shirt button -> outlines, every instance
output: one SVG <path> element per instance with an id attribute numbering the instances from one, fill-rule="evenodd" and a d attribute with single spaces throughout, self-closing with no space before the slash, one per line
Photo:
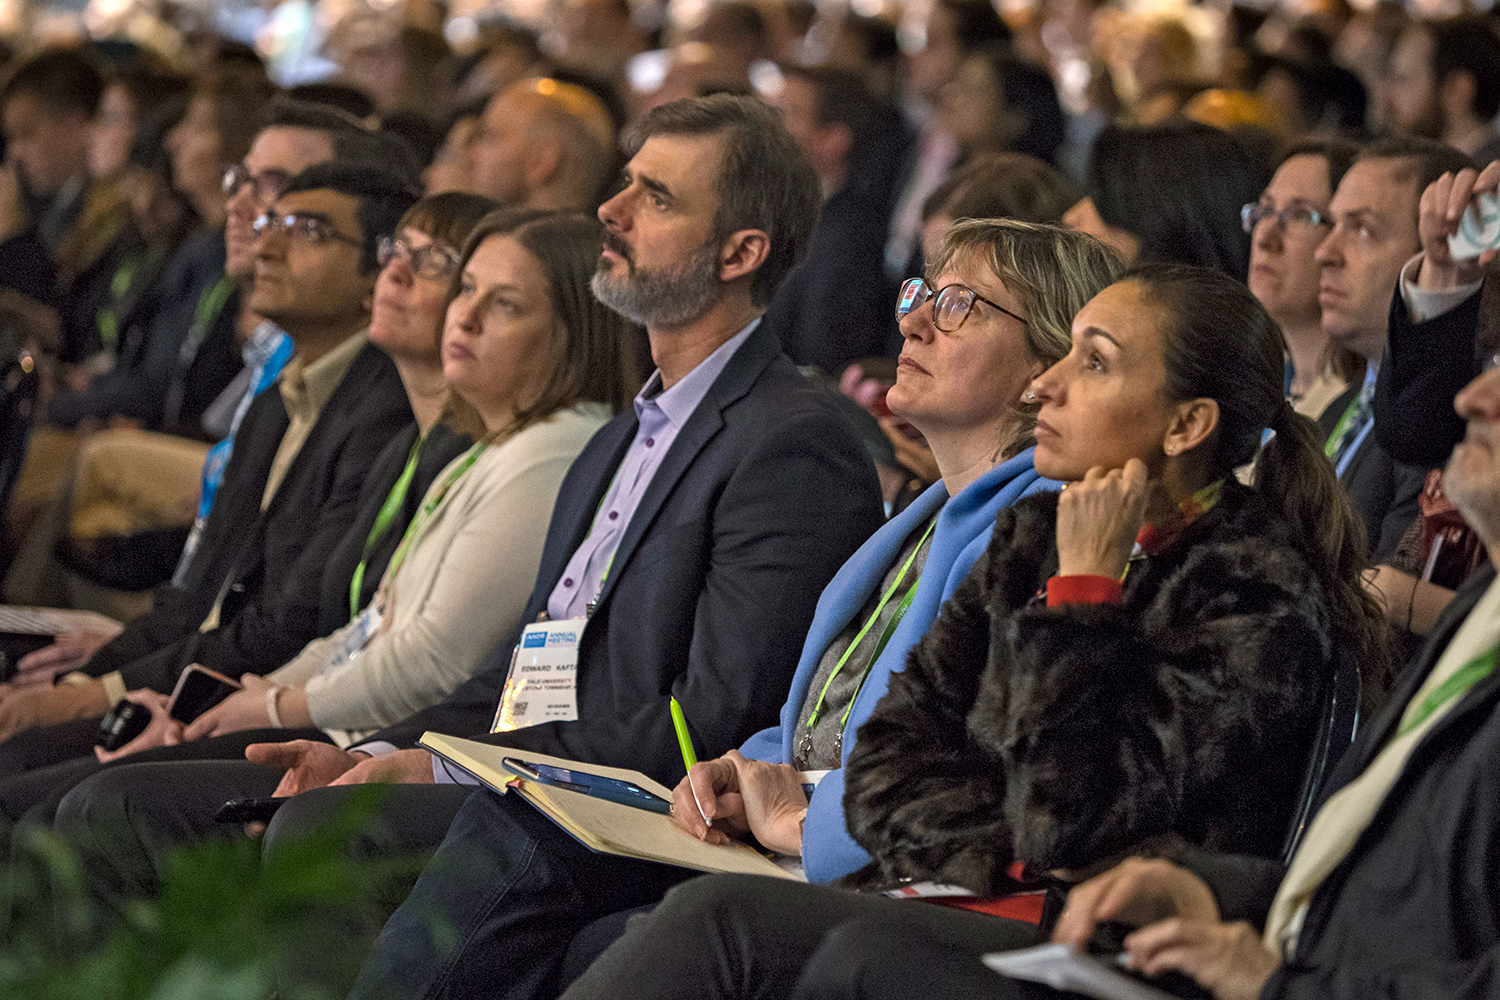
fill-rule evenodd
<path id="1" fill-rule="evenodd" d="M 647 437 L 644 442 L 647 447 L 651 447 L 654 446 L 654 437 Z"/>
<path id="2" fill-rule="evenodd" d="M 570 588 L 574 586 L 574 582 L 572 578 L 564 578 L 563 584 L 565 588 Z"/>
<path id="3" fill-rule="evenodd" d="M 617 519 L 619 515 L 618 511 L 611 511 L 609 514 L 609 519 L 613 521 Z"/>

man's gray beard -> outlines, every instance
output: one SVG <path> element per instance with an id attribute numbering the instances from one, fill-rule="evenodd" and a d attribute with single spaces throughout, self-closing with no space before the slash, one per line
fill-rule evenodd
<path id="1" fill-rule="evenodd" d="M 721 283 L 718 276 L 718 243 L 710 240 L 682 267 L 669 270 L 633 270 L 620 279 L 598 269 L 591 281 L 591 288 L 597 299 L 607 307 L 632 321 L 645 327 L 664 330 L 682 327 L 706 314 L 719 298 Z"/>

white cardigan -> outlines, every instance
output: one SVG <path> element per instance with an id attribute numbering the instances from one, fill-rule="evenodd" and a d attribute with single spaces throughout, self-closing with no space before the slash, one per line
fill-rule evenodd
<path id="1" fill-rule="evenodd" d="M 353 623 L 308 644 L 298 656 L 268 676 L 276 685 L 304 684 L 313 722 L 343 747 L 441 700 L 476 672 L 506 635 L 514 631 L 533 587 L 554 502 L 564 475 L 590 438 L 611 416 L 603 404 L 585 403 L 558 413 L 485 450 L 449 491 L 414 538 L 393 585 L 388 569 L 379 591 L 386 601 L 384 626 L 356 657 L 336 665 L 329 662 Z M 423 506 L 465 457 L 460 456 L 435 478 Z"/>

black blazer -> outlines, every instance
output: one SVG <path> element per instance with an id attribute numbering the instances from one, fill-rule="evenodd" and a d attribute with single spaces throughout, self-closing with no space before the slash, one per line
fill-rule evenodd
<path id="1" fill-rule="evenodd" d="M 278 391 L 263 391 L 248 410 L 184 591 L 166 588 L 156 607 L 93 657 L 85 670 L 95 676 L 120 669 L 127 686 L 169 691 L 182 667 L 194 661 L 236 677 L 245 672 L 265 673 L 287 661 L 320 632 L 320 609 L 330 557 L 353 522 L 371 467 L 391 437 L 413 420 L 395 365 L 377 347 L 365 345 L 330 398 L 265 512 L 259 510 L 267 474 L 288 420 Z M 196 630 L 222 592 L 221 627 L 202 634 Z M 345 611 L 352 563 L 343 572 Z"/>
<path id="2" fill-rule="evenodd" d="M 777 718 L 820 592 L 836 570 L 882 521 L 880 496 L 872 464 L 834 401 L 799 374 L 763 324 L 744 342 L 677 437 L 626 530 L 579 650 L 579 721 L 549 723 L 482 739 L 568 758 L 639 769 L 667 784 L 685 772 L 669 715 L 669 696 L 676 695 L 683 707 L 700 757 L 719 756 Z M 598 431 L 562 482 L 524 622 L 541 614 L 571 555 L 588 534 L 596 510 L 637 431 L 634 412 L 625 413 Z M 374 738 L 410 748 L 426 729 L 472 738 L 488 731 L 519 633 L 502 642 L 483 671 L 443 701 Z"/>
<path id="3" fill-rule="evenodd" d="M 1395 785 L 1352 850 L 1313 895 L 1294 958 L 1272 976 L 1261 998 L 1293 998 L 1442 997 L 1454 1000 L 1495 996 L 1496 971 L 1500 969 L 1500 873 L 1493 860 L 1500 851 L 1500 672 L 1476 683 L 1418 744 Z M 1368 721 L 1329 779 L 1324 800 L 1360 775 L 1393 735 L 1408 702 L 1430 673 L 1460 625 L 1495 579 L 1494 565 L 1486 562 L 1468 578 L 1416 657 L 1403 674 L 1389 704 Z M 1280 865 L 1243 857 L 1188 853 L 1180 860 L 1210 883 L 1226 920 L 1243 919 L 1262 927 L 1282 874 Z"/>
<path id="4" fill-rule="evenodd" d="M 1425 468 L 1444 466 L 1454 445 L 1465 435 L 1465 423 L 1452 408 L 1455 395 L 1479 373 L 1476 345 L 1482 295 L 1479 291 L 1446 313 L 1421 323 L 1413 323 L 1398 289 L 1390 308 L 1387 345 L 1378 378 L 1374 400 L 1375 424 L 1372 432 L 1389 455 L 1398 461 Z"/>
<path id="5" fill-rule="evenodd" d="M 1405 465 L 1394 460 L 1384 449 L 1371 430 L 1351 459 L 1340 481 L 1352 504 L 1361 516 L 1367 531 L 1371 563 L 1378 563 L 1389 558 L 1420 511 L 1420 498 L 1428 468 Z"/>

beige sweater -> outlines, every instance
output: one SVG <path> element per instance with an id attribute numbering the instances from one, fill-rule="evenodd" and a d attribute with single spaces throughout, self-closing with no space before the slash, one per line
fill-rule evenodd
<path id="1" fill-rule="evenodd" d="M 334 653 L 355 623 L 308 644 L 297 657 L 268 676 L 277 685 L 305 684 L 312 721 L 343 747 L 444 698 L 478 670 L 504 637 L 515 630 L 533 586 L 553 505 L 563 477 L 590 437 L 610 418 L 607 406 L 589 403 L 562 411 L 485 450 L 422 524 L 394 581 L 388 570 L 379 590 L 385 601 L 383 628 L 355 658 L 333 664 Z M 461 455 L 436 478 L 423 507 L 462 459 Z"/>

